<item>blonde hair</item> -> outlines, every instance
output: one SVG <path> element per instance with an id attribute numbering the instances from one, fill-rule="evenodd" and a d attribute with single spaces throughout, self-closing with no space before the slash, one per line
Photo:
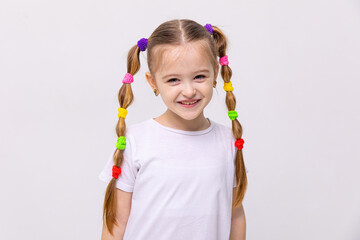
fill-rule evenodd
<path id="1" fill-rule="evenodd" d="M 227 43 L 227 39 L 223 32 L 217 27 L 212 24 L 213 34 L 210 34 L 203 26 L 192 20 L 186 19 L 175 19 L 163 23 L 157 27 L 148 39 L 147 48 L 147 62 L 150 72 L 153 73 L 157 67 L 158 59 L 162 50 L 158 48 L 153 52 L 153 47 L 167 44 L 174 45 L 184 44 L 188 42 L 203 40 L 206 43 L 210 59 L 214 69 L 218 68 L 218 64 L 217 57 L 222 57 L 226 55 Z M 110 233 L 112 234 L 114 224 L 116 224 L 116 201 L 115 197 L 116 185 L 116 179 L 112 178 L 106 189 L 103 207 L 103 219 Z M 242 151 L 238 149 L 236 152 L 235 162 L 236 170 L 236 182 L 241 184 L 236 185 L 236 197 L 232 207 L 233 208 L 240 206 L 244 198 L 247 186 L 247 176 Z M 134 76 L 140 68 L 140 49 L 136 43 L 128 52 L 127 61 L 127 72 Z M 127 83 L 123 83 L 118 93 L 118 98 L 120 107 L 127 109 L 132 103 L 134 99 L 131 84 Z M 242 127 L 238 119 L 232 120 L 232 130 L 234 139 L 240 139 L 242 136 Z M 227 91 L 225 102 L 229 111 L 235 110 L 236 103 L 236 99 L 232 91 Z M 227 65 L 222 65 L 220 73 L 223 79 L 224 83 L 228 83 L 232 76 L 232 69 Z M 120 117 L 116 126 L 116 133 L 118 137 L 125 136 L 126 130 L 125 118 Z M 123 150 L 116 149 L 113 155 L 114 166 L 121 167 L 123 160 Z"/>

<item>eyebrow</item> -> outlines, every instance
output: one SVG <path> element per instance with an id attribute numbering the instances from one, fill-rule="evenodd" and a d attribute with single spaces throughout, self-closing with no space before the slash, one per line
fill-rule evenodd
<path id="1" fill-rule="evenodd" d="M 168 74 L 164 76 L 163 77 L 163 78 L 167 78 L 171 76 L 182 76 L 179 74 Z M 209 73 L 209 70 L 205 69 L 202 70 L 200 70 L 192 73 L 195 74 L 193 73 L 207 72 Z"/>

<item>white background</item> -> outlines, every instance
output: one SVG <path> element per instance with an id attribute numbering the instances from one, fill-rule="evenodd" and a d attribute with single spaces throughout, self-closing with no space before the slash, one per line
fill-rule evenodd
<path id="1" fill-rule="evenodd" d="M 236 107 L 243 130 L 245 163 L 248 169 L 248 188 L 244 202 L 247 225 L 247 240 L 308 240 L 360 240 L 360 162 L 359 138 L 360 108 L 360 2 L 353 0 L 318 0 L 186 1 L 145 1 L 81 0 L 44 1 L 8 0 L 0 3 L 0 147 L 0 187 L 1 191 L 0 218 L 0 239 L 62 240 L 100 239 L 102 224 L 102 207 L 106 184 L 97 179 L 116 143 L 117 95 L 126 71 L 126 57 L 129 50 L 140 38 L 149 37 L 154 29 L 163 22 L 176 18 L 190 18 L 204 25 L 208 23 L 220 27 L 229 38 L 228 56 L 233 73 L 232 80 L 237 101 Z M 166 109 L 159 96 L 155 97 L 144 76 L 147 67 L 145 51 L 141 57 L 142 69 L 135 77 L 133 85 L 135 101 L 128 109 L 127 124 L 136 123 L 162 114 Z M 222 79 L 219 75 L 217 88 L 204 116 L 231 127 L 231 121 L 227 116 Z"/>

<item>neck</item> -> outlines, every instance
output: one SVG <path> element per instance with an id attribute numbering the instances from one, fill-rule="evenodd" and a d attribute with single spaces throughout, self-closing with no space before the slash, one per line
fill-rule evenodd
<path id="1" fill-rule="evenodd" d="M 169 127 L 181 130 L 188 131 L 199 131 L 207 129 L 210 125 L 210 121 L 206 118 L 204 117 L 203 113 L 201 114 L 196 118 L 191 120 L 187 120 L 179 117 L 179 116 L 168 110 L 160 116 L 156 118 L 156 122 L 157 121 L 163 125 Z"/>

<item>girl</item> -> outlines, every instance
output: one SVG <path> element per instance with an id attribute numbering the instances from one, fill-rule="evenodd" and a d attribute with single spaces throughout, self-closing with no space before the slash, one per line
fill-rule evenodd
<path id="1" fill-rule="evenodd" d="M 182 19 L 167 21 L 159 26 L 148 39 L 142 38 L 129 51 L 127 61 L 127 71 L 118 95 L 120 105 L 116 130 L 118 139 L 113 153 L 99 176 L 100 179 L 108 183 L 103 206 L 103 228 L 102 239 L 147 240 L 203 240 L 245 239 L 245 217 L 242 205 L 247 186 L 247 177 L 242 152 L 243 142 L 241 125 L 237 119 L 235 108 L 236 102 L 231 83 L 232 70 L 228 65 L 228 59 L 226 54 L 227 40 L 223 32 L 218 28 L 209 24 L 203 26 L 191 20 Z M 131 84 L 140 67 L 139 53 L 147 50 L 147 62 L 149 70 L 145 75 L 156 96 L 160 94 L 168 109 L 160 116 L 127 127 L 125 121 L 128 107 L 134 99 Z M 229 118 L 232 120 L 232 129 L 204 117 L 203 111 L 210 101 L 216 84 L 216 80 L 220 67 L 216 56 L 219 56 Z"/>

